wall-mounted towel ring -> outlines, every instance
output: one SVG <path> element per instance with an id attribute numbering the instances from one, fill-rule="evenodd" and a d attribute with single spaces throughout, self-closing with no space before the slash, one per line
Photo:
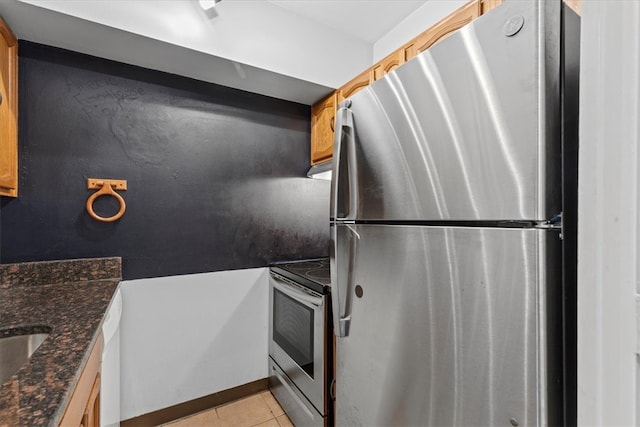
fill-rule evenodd
<path id="1" fill-rule="evenodd" d="M 87 211 L 91 217 L 98 221 L 105 222 L 113 222 L 118 220 L 124 215 L 126 208 L 126 204 L 122 196 L 114 190 L 127 190 L 127 180 L 96 179 L 91 177 L 87 181 L 87 189 L 99 189 L 89 197 L 86 202 L 86 207 Z M 117 199 L 120 205 L 120 209 L 114 216 L 108 217 L 103 217 L 96 214 L 93 209 L 93 204 L 97 198 L 106 195 L 111 196 Z"/>

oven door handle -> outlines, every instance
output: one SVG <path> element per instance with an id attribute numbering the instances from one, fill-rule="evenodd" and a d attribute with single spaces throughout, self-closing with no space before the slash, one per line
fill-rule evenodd
<path id="1" fill-rule="evenodd" d="M 319 308 L 323 306 L 323 298 L 310 295 L 298 289 L 294 286 L 284 281 L 283 281 L 272 275 L 273 282 L 274 288 L 276 288 L 283 293 L 310 308 L 314 309 Z"/>

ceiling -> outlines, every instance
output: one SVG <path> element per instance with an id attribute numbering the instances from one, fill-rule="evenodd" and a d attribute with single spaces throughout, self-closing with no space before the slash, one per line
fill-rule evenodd
<path id="1" fill-rule="evenodd" d="M 278 98 L 311 105 L 324 97 L 397 47 L 463 4 L 467 0 L 211 0 L 206 4 L 217 3 L 213 12 L 196 0 L 0 0 L 0 12 L 19 38 L 143 67 L 179 75 Z"/>
<path id="2" fill-rule="evenodd" d="M 374 43 L 408 16 L 425 4 L 426 0 L 267 0 L 271 3 L 287 10 L 293 14 L 307 18 L 325 26 L 350 35 L 367 42 Z"/>

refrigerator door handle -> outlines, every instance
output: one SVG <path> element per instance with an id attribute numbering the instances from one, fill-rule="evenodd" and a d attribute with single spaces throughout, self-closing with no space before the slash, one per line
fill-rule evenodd
<path id="1" fill-rule="evenodd" d="M 332 288 L 331 293 L 333 305 L 334 329 L 337 337 L 347 337 L 349 334 L 349 330 L 352 314 L 353 274 L 359 236 L 350 224 L 346 224 L 342 227 L 338 226 L 331 226 L 332 234 L 331 238 L 333 243 L 330 254 L 331 262 L 331 266 Z M 338 228 L 343 228 L 344 233 L 339 233 Z"/>
<path id="2" fill-rule="evenodd" d="M 353 113 L 349 108 L 351 105 L 351 101 L 347 99 L 341 103 L 336 115 L 336 130 L 334 140 L 333 165 L 331 191 L 330 210 L 330 216 L 336 220 L 354 220 L 356 215 L 356 209 L 358 202 L 355 145 L 355 140 L 353 118 Z M 345 200 L 345 191 L 347 192 Z"/>

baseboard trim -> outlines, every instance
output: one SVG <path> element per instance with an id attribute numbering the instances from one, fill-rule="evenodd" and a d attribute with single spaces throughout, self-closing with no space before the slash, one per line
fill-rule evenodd
<path id="1" fill-rule="evenodd" d="M 121 427 L 154 427 L 221 405 L 268 389 L 268 378 L 264 378 L 256 381 L 235 387 L 166 408 L 125 420 L 120 423 Z"/>

